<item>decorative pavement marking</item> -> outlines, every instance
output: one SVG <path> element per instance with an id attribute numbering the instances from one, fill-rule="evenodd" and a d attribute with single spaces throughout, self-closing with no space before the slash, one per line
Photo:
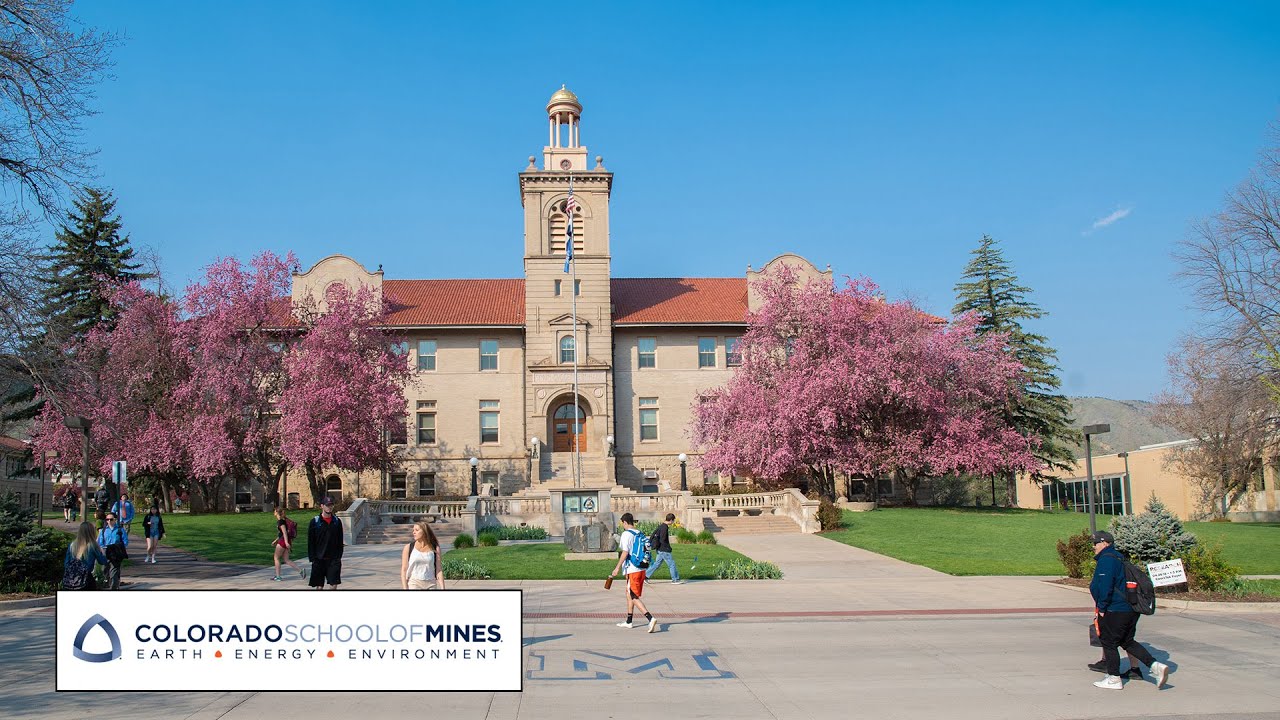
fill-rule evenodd
<path id="1" fill-rule="evenodd" d="M 723 661 L 715 651 L 699 649 L 665 649 L 629 655 L 616 655 L 586 650 L 560 650 L 530 651 L 528 661 L 531 667 L 526 673 L 526 679 L 548 681 L 607 681 L 619 676 L 625 678 L 649 677 L 670 680 L 719 680 L 737 678 L 736 674 L 723 667 Z"/>

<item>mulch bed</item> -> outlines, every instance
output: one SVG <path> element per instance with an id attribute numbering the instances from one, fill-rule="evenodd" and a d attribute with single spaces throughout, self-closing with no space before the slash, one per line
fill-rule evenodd
<path id="1" fill-rule="evenodd" d="M 19 593 L 0 593 L 0 601 L 5 601 L 20 600 L 43 597 L 47 597 L 47 594 L 40 594 L 34 593 L 23 592 Z"/>
<path id="2" fill-rule="evenodd" d="M 1257 593 L 1253 593 L 1243 596 L 1218 592 L 1196 591 L 1187 590 L 1170 592 L 1157 589 L 1157 607 L 1161 599 L 1170 600 L 1182 600 L 1206 602 L 1241 602 L 1245 603 L 1264 602 L 1280 602 L 1280 597 Z M 1059 584 L 1082 588 L 1088 588 L 1090 583 L 1089 579 L 1079 578 L 1062 578 L 1052 582 Z"/>

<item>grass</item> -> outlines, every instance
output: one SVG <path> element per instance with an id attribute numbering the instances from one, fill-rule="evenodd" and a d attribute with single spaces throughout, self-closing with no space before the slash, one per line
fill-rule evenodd
<path id="1" fill-rule="evenodd" d="M 186 550 L 210 561 L 249 565 L 270 566 L 274 560 L 271 544 L 277 536 L 274 514 L 267 512 L 199 515 L 181 514 L 164 516 L 166 534 L 161 544 Z M 307 550 L 307 525 L 317 513 L 314 509 L 289 511 L 288 516 L 298 524 L 298 537 L 294 539 L 291 557 L 296 561 L 300 558 L 305 562 Z M 134 519 L 131 541 L 141 539 L 141 517 Z"/>
<path id="2" fill-rule="evenodd" d="M 547 543 L 491 547 L 480 547 L 448 551 L 444 557 L 454 559 L 468 559 L 485 566 L 494 580 L 539 579 L 578 579 L 603 581 L 615 566 L 617 560 L 579 560 L 569 561 L 564 559 L 565 547 L 559 543 Z M 712 567 L 719 562 L 746 557 L 720 545 L 673 545 L 673 555 L 682 579 L 713 579 Z M 653 574 L 653 579 L 665 580 L 671 578 L 665 565 Z M 693 568 L 695 556 L 698 562 Z"/>
<path id="3" fill-rule="evenodd" d="M 1063 569 L 1056 552 L 1056 541 L 1088 528 L 1087 515 L 1036 510 L 985 508 L 886 508 L 864 513 L 844 512 L 845 528 L 822 534 L 827 538 L 954 575 L 1062 575 Z M 1187 522 L 1184 526 L 1203 540 L 1222 542 L 1224 557 L 1246 574 L 1280 574 L 1280 523 L 1249 524 Z M 1106 529 L 1112 516 L 1098 515 L 1097 526 Z"/>

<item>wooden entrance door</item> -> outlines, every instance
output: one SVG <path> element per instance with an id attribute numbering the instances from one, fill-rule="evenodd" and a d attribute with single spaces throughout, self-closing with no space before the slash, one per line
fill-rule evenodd
<path id="1" fill-rule="evenodd" d="M 577 423 L 574 422 L 575 412 L 575 406 L 571 402 L 560 405 L 553 414 L 553 452 L 571 452 L 576 449 L 585 450 L 587 446 L 585 419 L 585 413 L 581 406 L 577 406 Z"/>

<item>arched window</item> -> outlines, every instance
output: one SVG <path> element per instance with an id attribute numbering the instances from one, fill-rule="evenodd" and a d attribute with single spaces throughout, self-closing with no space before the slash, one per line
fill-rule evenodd
<path id="1" fill-rule="evenodd" d="M 329 475 L 325 481 L 326 494 L 332 498 L 336 504 L 341 502 L 342 483 L 339 475 Z"/>
<path id="2" fill-rule="evenodd" d="M 559 348 L 560 346 L 560 363 L 573 363 L 575 360 L 575 338 L 571 335 L 566 335 L 560 339 Z"/>
<path id="3" fill-rule="evenodd" d="M 331 282 L 325 289 L 325 297 L 328 302 L 335 302 L 347 296 L 349 292 L 348 288 L 341 280 Z"/>
<path id="4" fill-rule="evenodd" d="M 549 218 L 550 253 L 554 255 L 561 255 L 565 253 L 566 220 L 565 201 L 561 200 L 553 205 Z M 574 210 L 574 248 L 575 254 L 583 252 L 584 245 L 583 240 L 585 227 L 579 203 L 579 207 Z"/>

